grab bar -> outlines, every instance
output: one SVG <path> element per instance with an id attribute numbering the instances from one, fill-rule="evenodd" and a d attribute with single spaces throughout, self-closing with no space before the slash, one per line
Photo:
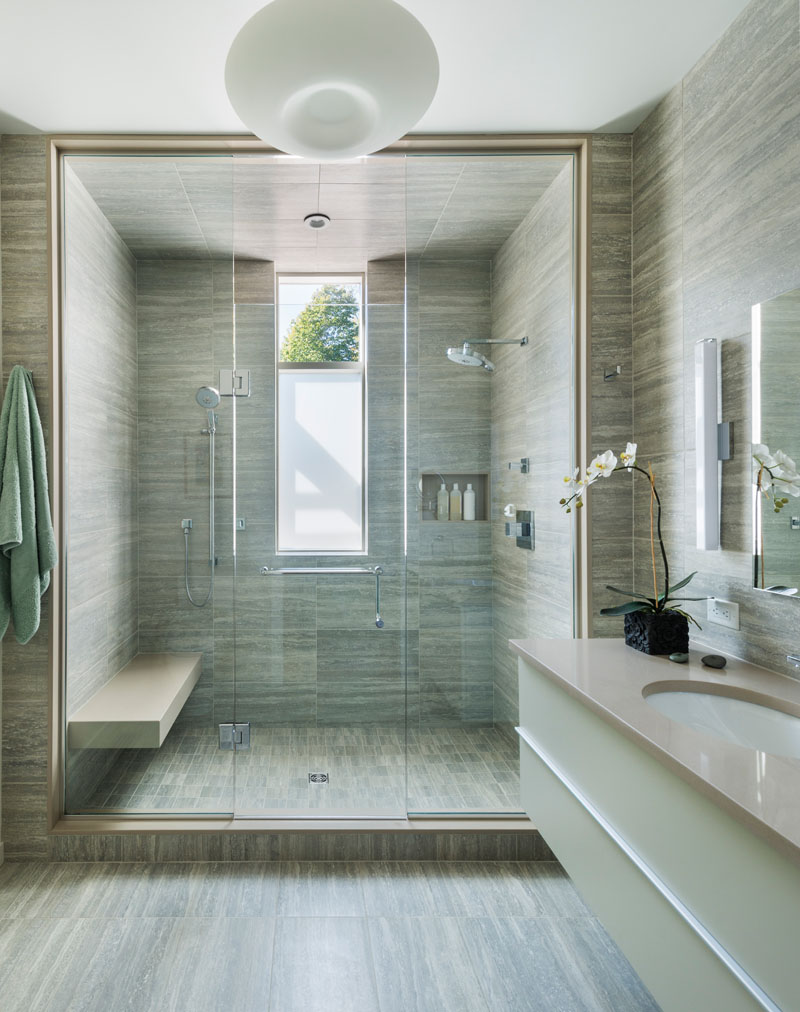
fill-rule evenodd
<path id="1" fill-rule="evenodd" d="M 384 572 L 381 566 L 369 567 L 294 567 L 284 568 L 264 566 L 260 571 L 261 575 L 346 575 L 368 575 L 379 576 Z"/>
<path id="2" fill-rule="evenodd" d="M 385 625 L 381 615 L 380 600 L 380 577 L 385 573 L 380 564 L 372 567 L 286 567 L 282 568 L 265 566 L 260 569 L 260 574 L 265 576 L 300 575 L 371 575 L 375 577 L 376 583 L 376 610 L 375 626 L 380 629 Z"/>

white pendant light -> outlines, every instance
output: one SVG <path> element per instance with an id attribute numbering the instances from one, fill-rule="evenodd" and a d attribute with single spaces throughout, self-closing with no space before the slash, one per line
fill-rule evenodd
<path id="1" fill-rule="evenodd" d="M 438 83 L 438 58 L 432 40 L 418 20 L 393 0 L 273 0 L 246 23 L 234 40 L 226 61 L 225 80 L 228 96 L 239 117 L 253 133 L 279 150 L 317 160 L 347 159 L 373 152 L 397 140 L 416 124 L 430 105 Z"/>

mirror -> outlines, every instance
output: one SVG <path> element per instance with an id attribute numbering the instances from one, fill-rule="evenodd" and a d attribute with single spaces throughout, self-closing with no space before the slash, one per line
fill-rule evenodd
<path id="1" fill-rule="evenodd" d="M 800 462 L 800 289 L 796 289 L 752 307 L 753 385 L 752 397 L 753 417 L 753 488 L 755 508 L 754 523 L 754 586 L 758 589 L 795 597 L 800 597 L 800 480 L 795 462 Z"/>

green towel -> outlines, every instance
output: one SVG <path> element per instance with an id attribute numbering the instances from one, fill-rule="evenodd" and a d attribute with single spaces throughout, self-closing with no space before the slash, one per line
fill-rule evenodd
<path id="1" fill-rule="evenodd" d="M 40 598 L 49 586 L 51 570 L 58 562 L 49 504 L 45 445 L 30 372 L 16 365 L 11 372 L 0 416 L 0 638 L 5 635 L 10 619 L 13 619 L 15 636 L 19 643 L 27 643 L 38 629 L 40 618 Z"/>

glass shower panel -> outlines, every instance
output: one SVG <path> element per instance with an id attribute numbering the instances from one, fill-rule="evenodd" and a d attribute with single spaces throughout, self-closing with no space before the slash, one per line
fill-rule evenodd
<path id="1" fill-rule="evenodd" d="M 334 166 L 256 155 L 234 159 L 236 258 L 234 269 L 236 368 L 249 371 L 251 396 L 236 398 L 235 593 L 236 721 L 250 724 L 250 748 L 236 753 L 236 814 L 240 817 L 404 817 L 406 813 L 406 553 L 404 515 L 405 458 L 404 209 L 404 160 L 369 158 Z M 303 302 L 277 307 L 287 276 L 304 289 Z M 332 218 L 329 227 L 311 231 L 302 219 L 318 209 Z M 364 306 L 354 305 L 348 293 L 354 277 L 363 278 Z M 339 335 L 360 324 L 358 353 Z M 279 540 L 277 504 L 286 515 Z M 293 356 L 277 354 L 290 337 Z M 307 395 L 316 383 L 320 394 L 310 402 Z M 316 351 L 298 353 L 305 340 Z"/>
<path id="2" fill-rule="evenodd" d="M 409 156 L 407 170 L 408 290 L 409 347 L 419 366 L 410 370 L 409 423 L 409 572 L 417 582 L 419 655 L 415 718 L 409 725 L 409 813 L 499 814 L 519 812 L 516 661 L 507 644 L 510 638 L 572 635 L 572 569 L 570 527 L 558 510 L 558 484 L 572 457 L 572 389 L 573 182 L 571 156 L 534 154 L 509 156 Z M 535 511 L 535 549 L 522 548 L 506 534 L 504 509 L 511 503 L 515 511 Z M 527 473 L 520 464 L 524 457 L 533 461 Z M 470 498 L 474 520 L 463 507 Z"/>
<path id="3" fill-rule="evenodd" d="M 108 156 L 67 156 L 64 165 L 64 387 L 66 450 L 66 812 L 71 813 L 230 813 L 233 809 L 233 751 L 220 752 L 216 723 L 233 718 L 233 495 L 233 412 L 231 399 L 218 396 L 219 371 L 233 364 L 232 165 L 230 156 Z"/>

